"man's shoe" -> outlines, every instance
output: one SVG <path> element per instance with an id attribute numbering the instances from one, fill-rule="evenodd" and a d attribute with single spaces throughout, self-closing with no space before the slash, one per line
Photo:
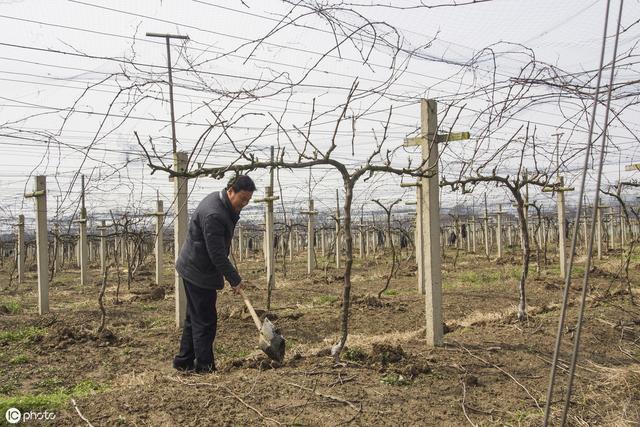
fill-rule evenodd
<path id="1" fill-rule="evenodd" d="M 196 373 L 202 374 L 206 374 L 211 373 L 216 371 L 216 369 L 215 364 L 205 364 L 203 365 L 196 363 L 194 369 Z"/>
<path id="2" fill-rule="evenodd" d="M 173 363 L 173 368 L 179 371 L 184 372 L 189 372 L 194 371 L 195 367 L 194 363 L 193 362 L 187 363 L 177 363 L 175 360 Z"/>

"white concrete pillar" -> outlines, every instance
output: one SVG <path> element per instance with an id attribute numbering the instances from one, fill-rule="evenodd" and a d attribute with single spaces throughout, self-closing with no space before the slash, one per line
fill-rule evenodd
<path id="1" fill-rule="evenodd" d="M 23 214 L 18 215 L 17 234 L 17 247 L 16 251 L 18 276 L 18 283 L 23 283 L 25 278 L 25 267 L 26 255 L 25 246 L 24 231 L 25 223 Z"/>
<path id="2" fill-rule="evenodd" d="M 41 315 L 49 312 L 49 278 L 48 265 L 49 261 L 48 252 L 47 204 L 46 197 L 46 176 L 36 176 L 34 180 L 34 192 L 24 196 L 35 198 L 36 210 L 36 250 L 38 281 L 38 308 Z"/>
<path id="3" fill-rule="evenodd" d="M 155 273 L 155 280 L 157 285 L 162 285 L 163 281 L 163 261 L 164 247 L 163 243 L 164 225 L 165 215 L 164 217 L 163 200 L 156 200 L 156 211 L 155 215 L 156 219 L 155 248 L 154 248 L 156 264 Z"/>
<path id="4" fill-rule="evenodd" d="M 178 176 L 173 177 L 174 187 L 174 208 L 175 212 L 174 231 L 174 250 L 175 261 L 177 262 L 180 252 L 184 244 L 187 235 L 188 225 L 188 179 L 185 177 Z M 183 281 L 176 270 L 174 274 L 175 310 L 175 322 L 177 327 L 181 328 L 184 324 L 184 320 L 186 316 L 186 298 Z M 187 172 L 188 154 L 185 152 L 174 152 L 174 170 L 177 172 Z"/>
<path id="5" fill-rule="evenodd" d="M 106 227 L 106 223 L 103 219 L 99 228 L 100 236 L 100 257 L 101 273 L 101 277 L 103 277 L 106 270 L 107 260 L 107 246 Z"/>

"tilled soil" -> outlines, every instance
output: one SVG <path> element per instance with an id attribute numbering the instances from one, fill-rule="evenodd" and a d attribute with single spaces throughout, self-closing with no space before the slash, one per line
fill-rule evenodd
<path id="1" fill-rule="evenodd" d="M 215 345 L 217 372 L 209 375 L 181 374 L 171 369 L 171 362 L 181 335 L 174 325 L 174 300 L 169 269 L 161 291 L 152 285 L 150 275 L 139 276 L 130 290 L 121 285 L 119 300 L 115 301 L 115 276 L 111 275 L 105 300 L 107 311 L 106 329 L 99 333 L 98 284 L 81 289 L 76 270 L 69 270 L 55 278 L 50 289 L 52 313 L 38 317 L 33 272 L 26 283 L 7 289 L 8 272 L 0 272 L 0 329 L 0 372 L 4 383 L 0 388 L 0 403 L 6 404 L 12 397 L 64 395 L 51 425 L 86 425 L 79 413 L 94 425 L 335 425 L 541 425 L 560 308 L 562 284 L 551 265 L 537 277 L 534 265 L 528 285 L 528 320 L 521 322 L 517 319 L 518 258 L 497 262 L 461 252 L 454 268 L 452 254 L 445 258 L 444 291 L 445 346 L 429 349 L 424 338 L 424 299 L 418 294 L 414 268 L 407 262 L 380 300 L 376 295 L 384 285 L 389 268 L 383 256 L 354 265 L 349 340 L 340 362 L 336 364 L 329 350 L 338 341 L 342 283 L 341 272 L 329 268 L 306 277 L 303 253 L 289 269 L 286 279 L 279 270 L 271 309 L 265 310 L 264 274 L 257 260 L 242 263 L 240 269 L 254 286 L 248 292 L 260 315 L 270 317 L 287 339 L 287 355 L 282 365 L 270 361 L 257 349 L 258 333 L 240 298 L 228 291 L 218 293 L 218 332 Z M 617 260 L 600 263 L 590 289 L 568 422 L 573 425 L 640 425 L 640 308 L 631 304 L 627 288 L 614 274 Z M 569 308 L 569 322 L 565 328 L 552 419 L 557 425 L 575 331 L 580 279 L 577 274 Z"/>

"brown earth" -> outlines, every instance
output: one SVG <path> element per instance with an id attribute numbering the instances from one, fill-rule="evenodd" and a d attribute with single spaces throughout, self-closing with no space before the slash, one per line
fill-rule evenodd
<path id="1" fill-rule="evenodd" d="M 86 425 L 79 413 L 96 426 L 225 425 L 541 425 L 562 291 L 557 269 L 548 265 L 537 278 L 534 262 L 527 289 L 529 318 L 523 322 L 516 320 L 518 257 L 511 253 L 501 262 L 461 252 L 453 268 L 453 250 L 444 261 L 444 315 L 447 332 L 443 348 L 428 348 L 424 336 L 424 300 L 416 293 L 415 267 L 406 262 L 380 301 L 375 296 L 385 282 L 388 256 L 355 263 L 353 282 L 350 334 L 341 363 L 335 364 L 329 353 L 338 336 L 341 299 L 341 273 L 330 267 L 308 279 L 302 253 L 284 276 L 279 268 L 271 311 L 265 312 L 264 273 L 258 260 L 241 263 L 240 270 L 254 287 L 248 292 L 255 305 L 281 329 L 287 340 L 287 356 L 282 366 L 271 362 L 256 348 L 258 334 L 239 297 L 226 290 L 218 298 L 219 329 L 215 345 L 219 372 L 210 375 L 178 374 L 170 366 L 181 335 L 174 327 L 174 302 L 169 265 L 163 290 L 152 287 L 151 264 L 128 291 L 123 283 L 117 304 L 115 300 L 116 275 L 110 274 L 106 297 L 107 329 L 100 334 L 95 332 L 99 322 L 97 270 L 94 285 L 81 289 L 77 270 L 68 270 L 54 278 L 50 292 L 52 313 L 38 317 L 34 275 L 30 272 L 26 284 L 8 286 L 8 271 L 0 271 L 0 410 L 15 406 L 22 410 L 55 410 L 56 418 L 50 425 Z M 614 276 L 620 259 L 614 256 L 599 263 L 591 283 L 568 422 L 572 425 L 640 425 L 640 307 L 631 304 L 626 285 Z M 570 322 L 565 330 L 552 419 L 557 426 L 575 329 L 580 283 L 579 266 L 571 293 Z M 635 297 L 640 301 L 637 278 L 632 274 Z M 638 267 L 635 259 L 631 271 Z"/>

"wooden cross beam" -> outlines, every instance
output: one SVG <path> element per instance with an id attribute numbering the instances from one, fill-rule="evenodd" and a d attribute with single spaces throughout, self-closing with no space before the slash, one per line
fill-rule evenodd
<path id="1" fill-rule="evenodd" d="M 441 134 L 437 134 L 436 138 L 436 142 L 439 143 L 457 141 L 466 140 L 470 139 L 470 132 L 453 132 L 451 133 Z M 421 136 L 417 137 L 406 138 L 405 141 L 404 146 L 420 146 L 426 142 L 430 142 L 425 137 Z"/>
<path id="2" fill-rule="evenodd" d="M 568 192 L 573 191 L 576 189 L 573 187 L 564 187 L 564 179 L 560 179 L 559 181 L 555 183 L 550 186 L 547 186 L 543 187 L 542 192 L 553 192 L 551 193 L 560 192 Z"/>
<path id="3" fill-rule="evenodd" d="M 46 194 L 46 190 L 41 190 L 37 191 L 34 191 L 29 193 L 25 193 L 24 196 L 25 198 L 29 198 L 45 196 Z"/>
<path id="4" fill-rule="evenodd" d="M 637 164 L 633 164 L 627 165 L 625 167 L 625 171 L 640 171 L 640 163 L 635 163 Z"/>
<path id="5" fill-rule="evenodd" d="M 255 198 L 254 203 L 265 203 L 272 202 L 276 200 L 279 200 L 279 196 L 266 196 L 260 199 L 256 199 Z"/>

